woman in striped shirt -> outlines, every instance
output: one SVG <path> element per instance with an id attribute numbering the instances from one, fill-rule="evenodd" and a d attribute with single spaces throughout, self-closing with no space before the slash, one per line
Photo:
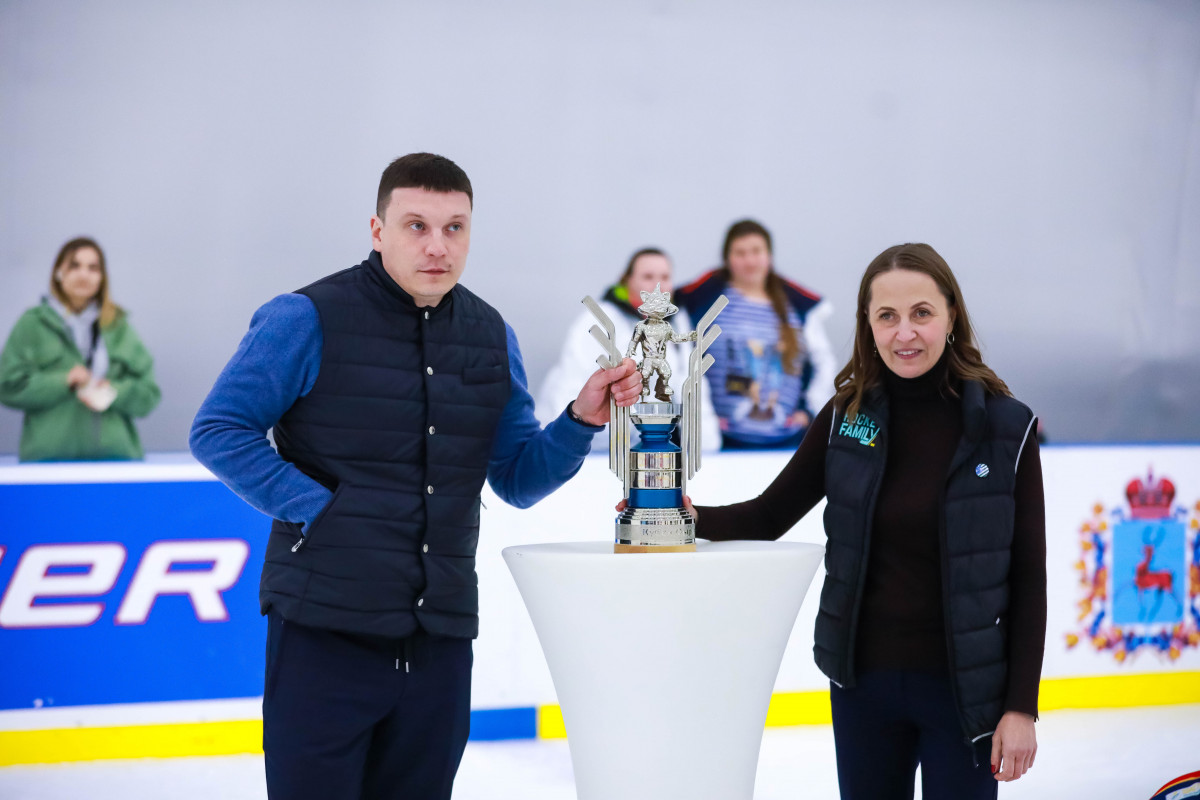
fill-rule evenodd
<path id="1" fill-rule="evenodd" d="M 730 300 L 720 316 L 721 336 L 712 349 L 716 361 L 707 374 L 722 433 L 722 449 L 795 448 L 802 439 L 815 409 L 820 409 L 833 393 L 833 378 L 838 366 L 821 324 L 832 313 L 829 303 L 809 290 L 781 277 L 773 268 L 771 235 L 763 225 L 751 219 L 732 224 L 725 237 L 722 267 L 709 272 L 676 293 L 675 301 L 686 309 L 691 319 L 699 319 L 722 293 Z"/>

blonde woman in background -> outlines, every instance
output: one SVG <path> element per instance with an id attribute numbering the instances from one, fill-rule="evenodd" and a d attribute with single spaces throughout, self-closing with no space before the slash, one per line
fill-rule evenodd
<path id="1" fill-rule="evenodd" d="M 142 459 L 143 451 L 133 420 L 148 415 L 158 404 L 161 394 L 153 373 L 153 360 L 120 307 L 111 301 L 104 252 L 94 240 L 82 237 L 67 242 L 60 250 L 52 270 L 49 295 L 19 318 L 0 355 L 0 402 L 25 413 L 18 455 L 21 461 L 118 460 Z"/>

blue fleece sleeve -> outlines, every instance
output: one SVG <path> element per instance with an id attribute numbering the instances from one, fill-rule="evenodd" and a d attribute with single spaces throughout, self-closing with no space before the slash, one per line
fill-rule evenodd
<path id="1" fill-rule="evenodd" d="M 604 426 L 592 426 L 572 420 L 565 410 L 543 429 L 534 415 L 534 401 L 528 390 L 526 374 L 515 333 L 506 323 L 507 342 L 510 370 L 511 395 L 502 415 L 494 443 L 488 470 L 488 481 L 497 495 L 506 502 L 520 508 L 529 507 L 555 490 L 577 473 L 591 447 L 592 437 Z"/>
<path id="2" fill-rule="evenodd" d="M 277 454 L 266 437 L 267 432 L 298 399 L 311 391 L 319 372 L 323 340 L 318 314 L 310 299 L 300 294 L 286 294 L 269 301 L 254 314 L 249 329 L 197 413 L 190 432 L 189 443 L 193 456 L 251 506 L 276 519 L 310 525 L 330 499 L 332 493 Z"/>

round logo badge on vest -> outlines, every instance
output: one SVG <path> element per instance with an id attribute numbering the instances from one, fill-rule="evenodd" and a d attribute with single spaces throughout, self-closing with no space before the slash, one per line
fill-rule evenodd
<path id="1" fill-rule="evenodd" d="M 978 477 L 983 478 L 989 474 L 990 470 L 988 466 L 984 463 L 979 463 L 975 468 L 975 473 Z"/>

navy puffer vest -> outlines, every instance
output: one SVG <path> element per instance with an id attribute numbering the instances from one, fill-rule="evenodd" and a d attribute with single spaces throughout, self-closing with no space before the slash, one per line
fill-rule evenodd
<path id="1" fill-rule="evenodd" d="M 434 308 L 420 308 L 385 272 L 377 252 L 365 262 L 299 290 L 314 301 L 324 339 L 319 373 L 311 392 L 296 402 L 273 429 L 279 453 L 335 494 L 301 542 L 299 525 L 274 521 L 260 586 L 261 607 L 275 607 L 287 620 L 314 627 L 388 637 L 404 637 L 421 628 L 435 635 L 472 639 L 478 632 L 478 596 L 475 558 L 478 536 L 480 495 L 497 426 L 510 393 L 506 329 L 499 312 L 459 285 Z"/>
<path id="2" fill-rule="evenodd" d="M 1007 686 L 1007 625 L 1010 549 L 1013 536 L 1015 475 L 1020 453 L 1033 428 L 1034 416 L 1027 406 L 1010 397 L 987 395 L 980 383 L 966 382 L 962 388 L 963 437 L 956 450 L 942 495 L 940 542 L 944 614 L 952 684 L 964 734 L 973 739 L 993 731 L 1003 713 Z M 868 560 L 872 522 L 887 460 L 888 412 L 886 393 L 870 392 L 857 419 L 849 421 L 835 411 L 826 460 L 827 506 L 823 516 L 827 536 L 826 571 L 816 625 L 814 651 L 817 665 L 832 681 L 849 688 L 855 684 L 854 645 Z"/>

